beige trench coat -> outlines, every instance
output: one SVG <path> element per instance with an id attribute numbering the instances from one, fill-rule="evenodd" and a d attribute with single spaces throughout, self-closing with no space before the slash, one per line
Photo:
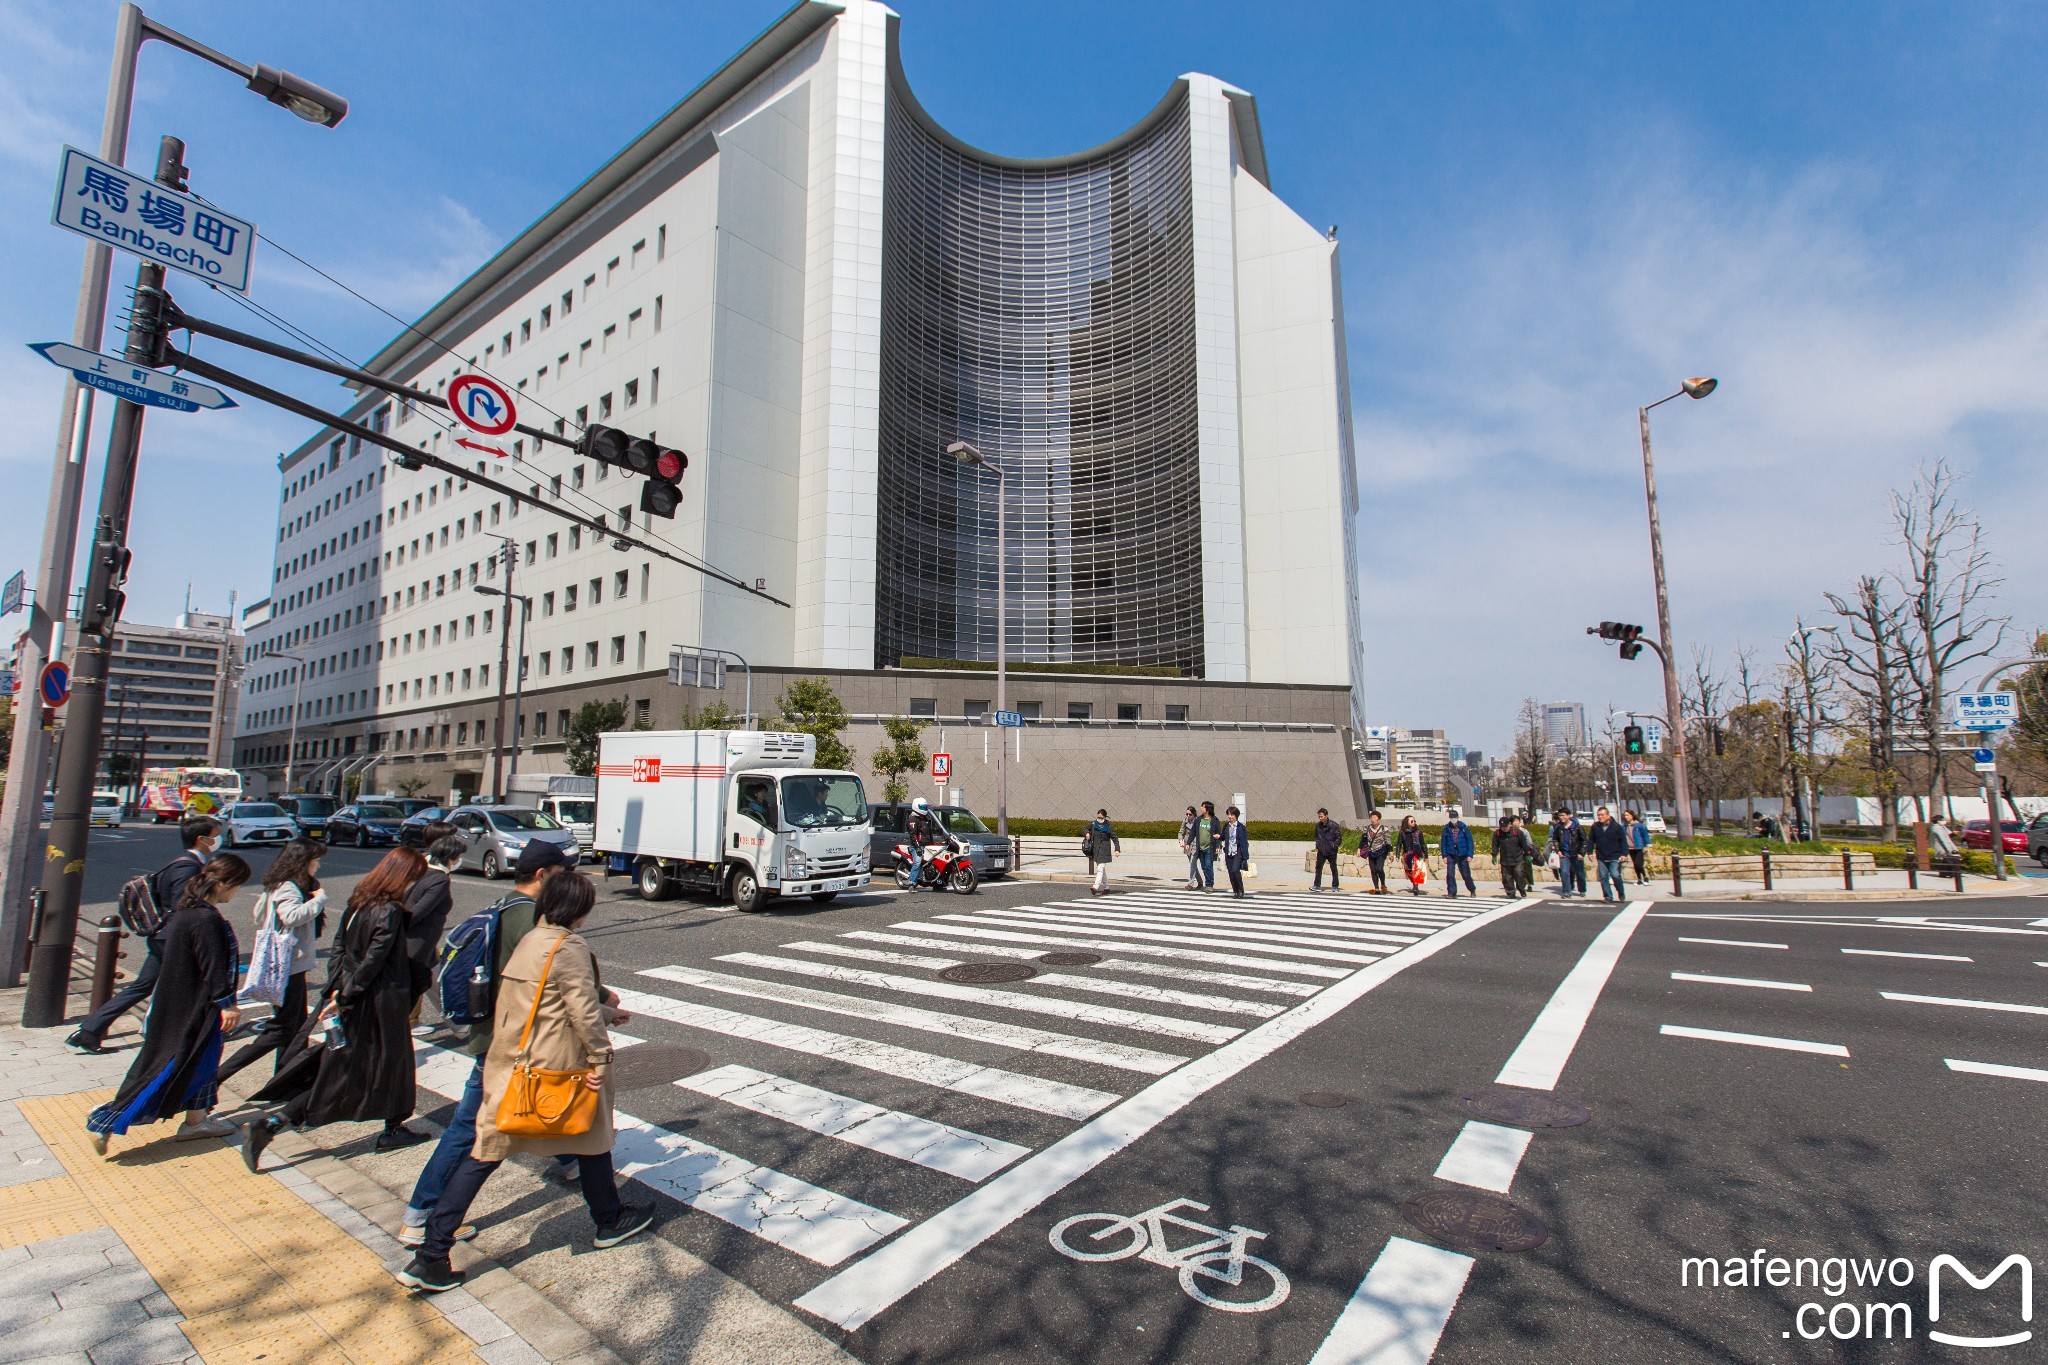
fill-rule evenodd
<path id="1" fill-rule="evenodd" d="M 609 1152 L 613 1145 L 613 1096 L 608 1076 L 612 1047 L 606 1027 L 594 957 L 584 938 L 542 921 L 519 942 L 507 964 L 498 992 L 492 1042 L 484 1062 L 483 1093 L 472 1156 L 481 1161 L 500 1161 L 517 1152 L 547 1155 L 594 1155 Z M 543 965 L 558 942 L 560 946 L 551 965 L 526 1053 L 536 1066 L 550 1070 L 596 1069 L 605 1078 L 597 1120 L 586 1134 L 557 1138 L 513 1138 L 499 1133 L 496 1124 Z"/>

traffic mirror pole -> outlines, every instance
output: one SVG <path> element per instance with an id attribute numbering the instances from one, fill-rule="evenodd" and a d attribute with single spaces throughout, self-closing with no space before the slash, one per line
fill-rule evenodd
<path id="1" fill-rule="evenodd" d="M 81 613 L 66 724 L 66 741 L 58 758 L 55 793 L 41 880 L 43 900 L 31 932 L 28 987 L 21 1021 L 25 1027 L 57 1027 L 66 1017 L 70 983 L 106 697 L 109 658 L 119 618 L 127 531 L 145 408 L 124 398 L 116 402 L 103 475 L 95 540 Z M 137 365 L 161 364 L 164 267 L 146 262 L 138 268 L 125 357 Z M 155 181 L 177 191 L 185 190 L 184 143 L 167 135 L 161 141 Z"/>

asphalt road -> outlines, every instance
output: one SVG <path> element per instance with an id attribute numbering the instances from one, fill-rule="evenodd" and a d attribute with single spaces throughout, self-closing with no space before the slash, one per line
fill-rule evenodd
<path id="1" fill-rule="evenodd" d="M 2048 1202 L 2038 1178 L 2048 1085 L 2048 902 L 2023 899 L 1796 906 L 1661 900 L 1652 905 L 1269 895 L 1244 903 L 1129 882 L 1102 900 L 1073 885 L 989 884 L 976 896 L 882 892 L 744 917 L 688 898 L 647 905 L 620 879 L 608 883 L 590 933 L 607 977 L 640 1013 L 624 1029 L 641 1073 L 618 1104 L 646 1125 L 620 1138 L 666 1211 L 657 1233 L 722 1267 L 872 1361 L 1751 1361 L 2041 1358 L 2039 1340 L 1970 1353 L 1926 1335 L 2000 1337 L 2023 1331 L 2015 1275 L 1979 1291 L 1951 1275 L 1930 1322 L 1929 1263 L 1947 1253 L 1980 1277 L 2014 1252 L 2048 1270 Z M 1411 1195 L 1507 1197 L 1531 1223 L 1455 1208 L 1467 1231 L 1545 1233 L 1529 1251 L 1459 1250 L 1454 1223 L 1403 1218 Z M 1579 1126 L 1535 1128 L 1485 1120 L 1460 1100 L 1504 1081 L 1576 1100 L 1591 1116 Z M 95 835 L 88 892 L 108 904 L 121 879 L 172 856 L 168 831 Z M 1775 1256 L 1832 1279 L 1829 1257 L 1889 1264 L 1889 1284 L 1748 1284 Z M 337 849 L 322 870 L 339 897 L 379 854 Z M 961 962 L 1033 971 L 1021 981 L 950 982 L 942 973 Z M 460 1069 L 423 1053 L 423 1109 Z M 458 918 L 502 888 L 458 876 Z M 1179 1201 L 1162 1223 L 1130 1219 Z"/>

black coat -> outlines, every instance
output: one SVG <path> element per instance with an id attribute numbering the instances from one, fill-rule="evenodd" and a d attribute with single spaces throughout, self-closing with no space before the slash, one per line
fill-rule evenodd
<path id="1" fill-rule="evenodd" d="M 1628 838 L 1626 828 L 1618 822 L 1611 819 L 1604 824 L 1597 821 L 1589 826 L 1582 827 L 1584 831 L 1585 844 L 1601 861 L 1613 861 L 1625 857 L 1628 850 Z"/>
<path id="2" fill-rule="evenodd" d="M 161 971 L 145 1025 L 142 1045 L 114 1100 L 96 1110 L 89 1125 L 94 1131 L 121 1133 L 131 1124 L 153 1122 L 185 1110 L 211 1108 L 218 1092 L 215 1077 L 221 1053 L 220 1010 L 235 1003 L 240 952 L 232 928 L 213 905 L 205 904 L 173 912 L 160 932 Z"/>
<path id="3" fill-rule="evenodd" d="M 1428 857 L 1428 846 L 1426 837 L 1418 827 L 1411 828 L 1405 827 L 1397 831 L 1395 839 L 1396 848 L 1405 861 Z"/>
<path id="4" fill-rule="evenodd" d="M 294 1041 L 276 1077 L 252 1098 L 263 1101 L 286 1101 L 310 1090 L 311 1098 L 303 1120 L 308 1124 L 379 1120 L 394 1124 L 412 1115 L 415 1104 L 415 1068 L 409 1017 L 412 1004 L 410 964 L 405 952 L 405 910 L 395 902 L 385 902 L 362 910 L 350 909 L 343 917 L 330 955 L 328 983 L 323 998 L 337 1001 L 346 1044 L 338 1050 L 312 1045 L 308 1039 L 318 1020 L 317 1009 Z"/>
<path id="5" fill-rule="evenodd" d="M 1319 855 L 1332 856 L 1340 852 L 1344 837 L 1344 831 L 1342 826 L 1333 821 L 1321 821 L 1314 828 L 1314 835 L 1316 851 Z"/>
<path id="6" fill-rule="evenodd" d="M 165 912 L 167 929 L 169 915 L 182 904 L 184 890 L 193 877 L 203 868 L 208 860 L 204 854 L 188 849 L 153 875 L 152 888 L 158 907 Z M 160 928 L 159 937 L 166 931 Z"/>
<path id="7" fill-rule="evenodd" d="M 1517 866 L 1535 861 L 1535 851 L 1526 829 L 1517 828 L 1512 831 L 1497 830 L 1493 836 L 1492 855 L 1501 866 Z"/>
<path id="8" fill-rule="evenodd" d="M 447 873 L 430 866 L 408 893 L 406 900 L 406 946 L 412 998 L 416 1001 L 430 989 L 440 944 L 452 906 L 452 892 Z"/>

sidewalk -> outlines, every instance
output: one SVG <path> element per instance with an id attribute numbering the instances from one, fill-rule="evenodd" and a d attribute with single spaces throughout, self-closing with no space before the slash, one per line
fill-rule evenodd
<path id="1" fill-rule="evenodd" d="M 0 1362 L 81 1365 L 254 1365 L 541 1365 L 616 1365 L 676 1361 L 825 1365 L 849 1358 L 792 1317 L 693 1256 L 651 1234 L 612 1251 L 591 1254 L 580 1200 L 511 1161 L 494 1177 L 473 1213 L 483 1232 L 455 1252 L 466 1286 L 436 1297 L 410 1294 L 389 1273 L 408 1256 L 394 1238 L 405 1195 L 432 1147 L 373 1154 L 374 1123 L 279 1135 L 260 1174 L 248 1173 L 231 1141 L 175 1142 L 169 1122 L 114 1138 L 106 1160 L 91 1151 L 83 1121 L 125 1074 L 140 1035 L 134 1014 L 115 1026 L 106 1055 L 83 1055 L 62 1045 L 67 1029 L 20 1028 L 21 990 L 0 993 Z M 260 1062 L 233 1083 L 244 1094 L 260 1085 L 270 1068 Z M 219 1112 L 237 1118 L 235 1097 L 223 1092 Z M 423 1109 L 440 1102 L 423 1088 Z"/>

